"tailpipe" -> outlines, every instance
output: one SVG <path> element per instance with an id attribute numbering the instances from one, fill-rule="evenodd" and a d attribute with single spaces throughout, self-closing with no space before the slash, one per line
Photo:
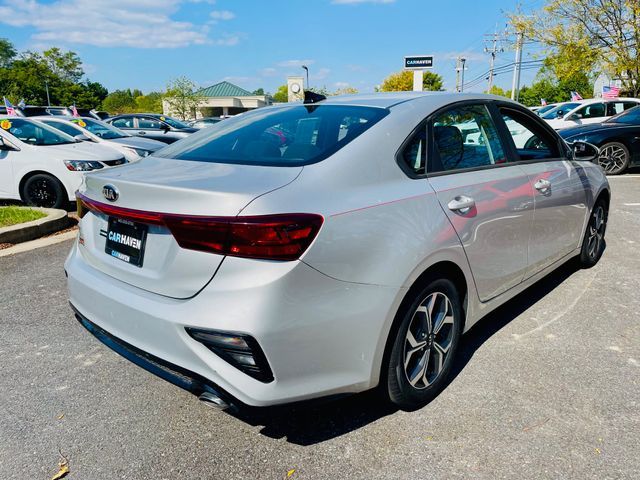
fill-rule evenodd
<path id="1" fill-rule="evenodd" d="M 224 400 L 216 394 L 212 392 L 207 391 L 198 396 L 199 400 L 209 407 L 217 409 L 222 410 L 228 409 L 231 405 Z"/>

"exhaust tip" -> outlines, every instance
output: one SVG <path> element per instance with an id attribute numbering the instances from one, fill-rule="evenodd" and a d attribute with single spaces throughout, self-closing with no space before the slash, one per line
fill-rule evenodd
<path id="1" fill-rule="evenodd" d="M 230 404 L 229 404 L 217 395 L 211 392 L 207 391 L 198 396 L 199 400 L 209 407 L 221 410 L 224 410 L 230 407 Z"/>

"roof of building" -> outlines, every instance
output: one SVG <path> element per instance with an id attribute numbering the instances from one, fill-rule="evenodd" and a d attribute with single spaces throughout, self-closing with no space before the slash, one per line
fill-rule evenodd
<path id="1" fill-rule="evenodd" d="M 205 97 L 230 97 L 255 96 L 250 92 L 238 86 L 226 81 L 223 81 L 202 89 L 197 92 L 197 95 Z"/>

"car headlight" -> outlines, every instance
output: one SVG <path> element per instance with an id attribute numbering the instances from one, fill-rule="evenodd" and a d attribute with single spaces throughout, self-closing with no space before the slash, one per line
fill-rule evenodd
<path id="1" fill-rule="evenodd" d="M 140 157 L 147 157 L 151 152 L 147 150 L 131 147 L 125 147 L 128 151 Z"/>
<path id="2" fill-rule="evenodd" d="M 64 160 L 64 163 L 67 169 L 71 171 L 90 171 L 100 169 L 104 167 L 101 163 L 96 161 L 74 160 Z"/>

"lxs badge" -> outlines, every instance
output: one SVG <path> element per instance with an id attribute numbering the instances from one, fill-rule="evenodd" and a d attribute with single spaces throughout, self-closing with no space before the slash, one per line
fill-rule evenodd
<path id="1" fill-rule="evenodd" d="M 119 197 L 119 193 L 116 187 L 112 185 L 104 185 L 102 191 L 104 197 L 108 200 L 112 202 L 115 202 Z"/>

